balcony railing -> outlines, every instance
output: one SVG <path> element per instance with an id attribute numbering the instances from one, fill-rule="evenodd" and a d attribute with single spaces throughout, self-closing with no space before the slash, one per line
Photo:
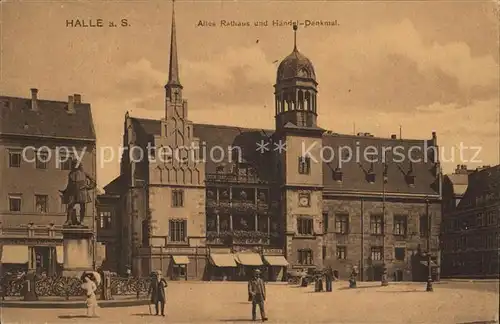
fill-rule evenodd
<path id="1" fill-rule="evenodd" d="M 207 208 L 215 212 L 224 213 L 229 213 L 230 211 L 241 212 L 247 212 L 252 213 L 257 212 L 265 214 L 271 210 L 273 206 L 265 202 L 259 202 L 256 204 L 250 200 L 234 200 L 231 202 L 225 200 L 217 202 L 216 200 L 212 199 L 208 199 L 206 204 Z M 277 203 L 272 203 L 277 206 Z M 276 211 L 276 208 L 272 209 Z"/>
<path id="2" fill-rule="evenodd" d="M 207 232 L 207 242 L 210 244 L 220 244 L 229 245 L 233 244 L 252 245 L 269 245 L 270 237 L 268 233 L 257 231 L 223 231 L 219 232 L 211 231 Z"/>
<path id="3" fill-rule="evenodd" d="M 219 183 L 246 183 L 261 184 L 265 184 L 269 182 L 260 179 L 255 175 L 244 175 L 229 173 L 207 173 L 206 176 L 206 182 Z"/>

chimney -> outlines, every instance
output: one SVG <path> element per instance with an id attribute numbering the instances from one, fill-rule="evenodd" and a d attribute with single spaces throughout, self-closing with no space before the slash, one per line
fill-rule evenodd
<path id="1" fill-rule="evenodd" d="M 77 104 L 81 104 L 81 96 L 80 94 L 76 94 L 76 93 L 72 96 L 74 96 L 74 103 Z"/>
<path id="2" fill-rule="evenodd" d="M 38 110 L 38 100 L 37 96 L 38 92 L 38 89 L 34 88 L 32 88 L 31 91 L 31 110 L 36 111 Z"/>
<path id="3" fill-rule="evenodd" d="M 396 134 L 392 134 L 391 137 L 391 139 L 397 139 L 397 135 Z"/>
<path id="4" fill-rule="evenodd" d="M 69 114 L 73 114 L 75 113 L 74 102 L 74 97 L 70 95 L 69 97 L 68 95 L 68 102 L 67 111 Z"/>

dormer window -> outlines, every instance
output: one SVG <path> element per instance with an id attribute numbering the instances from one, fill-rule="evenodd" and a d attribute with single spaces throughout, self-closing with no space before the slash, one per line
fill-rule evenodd
<path id="1" fill-rule="evenodd" d="M 340 168 L 337 167 L 333 172 L 333 179 L 338 182 L 342 182 L 343 180 L 343 173 Z"/>
<path id="2" fill-rule="evenodd" d="M 366 176 L 366 180 L 371 184 L 375 183 L 375 181 L 376 177 L 374 172 L 373 171 L 369 171 Z"/>
<path id="3" fill-rule="evenodd" d="M 366 173 L 366 180 L 371 184 L 375 183 L 376 176 L 374 170 L 374 166 L 373 161 L 370 166 L 370 168 Z"/>
<path id="4" fill-rule="evenodd" d="M 411 173 L 409 174 L 407 174 L 405 178 L 406 178 L 406 181 L 409 186 L 414 186 L 415 184 L 415 175 Z"/>

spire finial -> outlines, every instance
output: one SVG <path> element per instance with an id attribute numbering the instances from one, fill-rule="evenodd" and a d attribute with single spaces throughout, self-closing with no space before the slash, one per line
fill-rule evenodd
<path id="1" fill-rule="evenodd" d="M 174 85 L 181 86 L 179 78 L 179 73 L 177 53 L 176 35 L 175 16 L 175 0 L 172 0 L 172 14 L 171 37 L 170 52 L 169 73 L 167 85 Z"/>
<path id="2" fill-rule="evenodd" d="M 294 51 L 297 51 L 297 32 L 298 26 L 295 22 L 293 25 L 294 35 Z"/>

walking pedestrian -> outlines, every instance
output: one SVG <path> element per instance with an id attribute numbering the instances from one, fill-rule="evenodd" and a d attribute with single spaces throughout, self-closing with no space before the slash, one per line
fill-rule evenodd
<path id="1" fill-rule="evenodd" d="M 93 273 L 84 273 L 82 277 L 84 282 L 81 286 L 85 293 L 86 297 L 87 317 L 98 317 L 97 313 L 97 309 L 98 305 L 97 300 L 95 293 L 97 289 L 97 285 L 93 280 Z"/>
<path id="2" fill-rule="evenodd" d="M 266 290 L 264 281 L 260 277 L 261 272 L 258 268 L 254 272 L 254 277 L 249 280 L 248 286 L 248 290 L 252 298 L 252 321 L 256 321 L 256 308 L 258 304 L 260 310 L 261 318 L 263 322 L 269 319 L 266 317 L 264 304 L 266 299 Z"/>
<path id="3" fill-rule="evenodd" d="M 334 274 L 333 275 L 333 270 L 331 266 L 328 266 L 325 273 L 326 289 L 327 292 L 332 292 L 332 285 Z"/>
<path id="4" fill-rule="evenodd" d="M 166 293 L 166 289 L 168 285 L 166 281 L 162 276 L 160 272 L 152 273 L 151 283 L 149 288 L 149 292 L 151 297 L 151 303 L 155 305 L 155 311 L 156 311 L 155 315 L 159 315 L 161 309 L 161 316 L 165 316 Z"/>

